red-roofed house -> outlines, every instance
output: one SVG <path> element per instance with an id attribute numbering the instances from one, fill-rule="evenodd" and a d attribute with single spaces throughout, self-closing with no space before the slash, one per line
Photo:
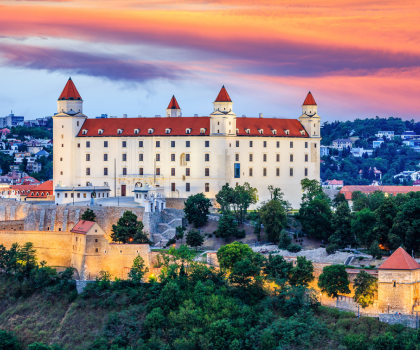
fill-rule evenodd
<path id="1" fill-rule="evenodd" d="M 95 222 L 92 221 L 80 220 L 71 230 L 72 233 L 83 235 L 100 235 L 105 237 L 105 233 L 101 227 Z"/>
<path id="2" fill-rule="evenodd" d="M 31 189 L 30 193 L 29 194 L 26 199 L 27 201 L 38 200 L 54 200 L 53 181 L 50 180 L 43 183 Z"/>
<path id="3" fill-rule="evenodd" d="M 328 180 L 323 183 L 322 187 L 332 189 L 336 189 L 341 188 L 345 185 L 344 184 L 343 180 Z"/>
<path id="4" fill-rule="evenodd" d="M 343 193 L 348 201 L 352 201 L 352 192 L 359 191 L 366 194 L 371 194 L 376 191 L 381 191 L 385 193 L 385 197 L 390 195 L 394 196 L 398 194 L 406 194 L 410 192 L 416 192 L 420 191 L 420 186 L 361 186 L 355 185 L 353 186 L 344 186 L 339 193 Z"/>
<path id="5" fill-rule="evenodd" d="M 302 109 L 302 115 L 297 119 L 261 118 L 238 118 L 233 111 L 233 102 L 225 87 L 221 89 L 213 103 L 213 109 L 208 117 L 182 117 L 180 106 L 174 95 L 167 106 L 165 117 L 141 118 L 112 118 L 88 119 L 83 113 L 81 96 L 70 79 L 58 101 L 58 112 L 54 117 L 54 187 L 57 204 L 86 201 L 95 194 L 108 192 L 107 196 L 133 196 L 135 188 L 147 185 L 164 189 L 164 198 L 187 198 L 190 194 L 202 193 L 212 199 L 225 183 L 229 183 L 232 187 L 247 182 L 258 190 L 259 200 L 264 201 L 271 197 L 267 188 L 269 184 L 280 184 L 287 198 L 296 209 L 300 206 L 301 180 L 305 178 L 320 180 L 320 118 L 317 114 L 317 105 L 311 93 L 306 96 Z M 83 197 L 71 196 L 74 188 L 83 190 Z"/>
<path id="6" fill-rule="evenodd" d="M 402 248 L 398 248 L 378 269 L 378 307 L 383 312 L 388 312 L 388 307 L 390 313 L 398 312 L 411 314 L 418 307 L 420 282 L 420 265 Z"/>

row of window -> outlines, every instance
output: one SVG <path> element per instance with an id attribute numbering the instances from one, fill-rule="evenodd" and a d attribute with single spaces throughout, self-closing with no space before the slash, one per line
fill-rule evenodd
<path id="1" fill-rule="evenodd" d="M 191 176 L 191 172 L 190 168 L 186 168 L 185 171 L 185 176 Z M 204 171 L 206 177 L 210 176 L 210 168 L 205 168 Z M 171 168 L 171 176 L 176 176 L 176 170 L 175 168 Z M 263 170 L 262 176 L 266 177 L 267 175 L 267 168 L 262 168 Z M 143 168 L 139 168 L 139 175 L 144 175 L 144 170 Z M 91 175 L 91 171 L 90 168 L 86 168 L 86 175 Z M 252 177 L 253 175 L 253 168 L 249 168 L 249 176 Z M 161 173 L 160 168 L 156 168 L 156 175 L 161 175 Z M 103 173 L 106 177 L 108 174 L 108 168 L 104 168 L 104 171 Z M 127 176 L 127 168 L 123 168 L 122 174 Z M 280 176 L 280 168 L 276 168 L 276 176 Z M 289 176 L 293 176 L 293 168 L 289 168 Z M 304 168 L 304 176 L 308 176 L 308 168 Z"/>
<path id="2" fill-rule="evenodd" d="M 156 148 L 160 148 L 162 142 L 157 140 L 155 144 Z M 123 148 L 127 148 L 127 141 L 122 141 L 122 146 Z M 210 147 L 210 141 L 205 141 L 205 147 Z M 249 140 L 249 147 L 253 147 L 254 143 L 255 142 L 251 140 L 250 142 Z M 174 148 L 176 147 L 175 141 L 171 141 L 171 147 Z M 90 141 L 86 141 L 86 148 L 90 148 Z M 143 141 L 139 141 L 139 147 L 143 149 Z M 267 141 L 263 141 L 263 147 L 267 149 Z M 280 141 L 276 141 L 276 148 L 280 148 Z M 236 147 L 240 147 L 240 142 L 238 139 L 236 142 Z M 290 140 L 290 148 L 293 148 L 294 144 L 294 142 Z M 104 147 L 107 148 L 108 146 L 108 141 L 104 141 Z M 190 141 L 186 141 L 186 147 L 190 147 Z M 305 148 L 308 148 L 308 142 L 305 142 Z M 80 143 L 78 143 L 78 148 L 80 148 Z M 316 147 L 316 142 L 314 145 L 315 149 Z M 64 147 L 64 145 L 61 146 Z"/>
<path id="3" fill-rule="evenodd" d="M 81 194 L 80 193 L 76 193 L 76 197 L 79 198 L 81 198 Z M 64 198 L 68 198 L 68 193 L 64 193 Z M 74 193 L 70 193 L 70 198 L 74 198 Z M 87 197 L 86 193 L 83 193 L 83 198 L 87 198 Z M 101 193 L 98 193 L 97 196 L 99 198 L 101 198 Z M 60 193 L 57 193 L 57 198 L 60 198 Z M 102 193 L 102 197 L 105 198 L 105 193 Z M 108 194 L 107 192 L 106 197 L 109 197 L 109 193 Z"/>

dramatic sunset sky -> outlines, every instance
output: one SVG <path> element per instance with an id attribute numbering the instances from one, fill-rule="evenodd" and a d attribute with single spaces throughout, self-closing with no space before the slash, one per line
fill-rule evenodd
<path id="1" fill-rule="evenodd" d="M 163 115 L 172 95 L 176 96 L 184 116 L 207 115 L 212 111 L 212 103 L 224 83 L 234 103 L 234 112 L 238 115 L 257 116 L 260 111 L 267 117 L 297 118 L 301 113 L 301 106 L 309 90 L 318 104 L 318 112 L 324 121 L 344 120 L 380 116 L 420 120 L 420 1 L 388 0 L 292 0 L 288 1 L 260 0 L 98 0 L 0 1 L 0 117 L 12 112 L 30 119 L 53 114 L 56 110 L 56 101 L 70 75 L 84 100 L 84 112 L 91 118 L 103 113 L 120 116 L 126 112 L 129 117 Z"/>

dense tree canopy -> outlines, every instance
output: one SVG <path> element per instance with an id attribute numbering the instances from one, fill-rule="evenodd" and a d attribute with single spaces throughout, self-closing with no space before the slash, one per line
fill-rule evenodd
<path id="1" fill-rule="evenodd" d="M 211 201 L 202 193 L 197 193 L 199 194 L 189 196 L 185 202 L 184 207 L 185 218 L 197 228 L 205 224 L 208 220 L 207 216 L 209 213 L 209 209 L 211 206 Z"/>

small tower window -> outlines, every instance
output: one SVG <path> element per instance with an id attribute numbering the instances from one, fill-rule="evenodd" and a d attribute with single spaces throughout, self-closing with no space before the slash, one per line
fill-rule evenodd
<path id="1" fill-rule="evenodd" d="M 171 133 L 171 129 L 170 128 L 166 128 L 165 130 L 165 134 L 170 134 Z"/>
<path id="2" fill-rule="evenodd" d="M 305 135 L 305 130 L 302 130 L 300 131 L 301 135 Z"/>
<path id="3" fill-rule="evenodd" d="M 259 134 L 263 134 L 263 129 L 258 129 Z"/>
<path id="4" fill-rule="evenodd" d="M 190 134 L 191 132 L 191 128 L 187 128 L 186 130 L 186 134 Z"/>
<path id="5" fill-rule="evenodd" d="M 290 134 L 290 131 L 288 130 L 284 130 L 285 134 L 288 135 Z"/>
<path id="6" fill-rule="evenodd" d="M 117 134 L 122 134 L 123 130 L 124 129 L 118 129 Z"/>
<path id="7" fill-rule="evenodd" d="M 245 129 L 246 134 L 250 134 L 250 129 Z"/>
<path id="8" fill-rule="evenodd" d="M 272 133 L 273 135 L 277 135 L 277 130 L 276 129 L 272 129 Z"/>
<path id="9" fill-rule="evenodd" d="M 134 134 L 139 134 L 140 130 L 141 129 L 134 129 Z"/>
<path id="10" fill-rule="evenodd" d="M 201 128 L 200 130 L 200 134 L 204 134 L 206 132 L 206 128 Z"/>
<path id="11" fill-rule="evenodd" d="M 103 129 L 99 129 L 98 132 L 99 135 L 102 135 L 104 130 Z"/>
<path id="12" fill-rule="evenodd" d="M 155 129 L 148 129 L 148 134 L 153 134 L 154 130 Z"/>
<path id="13" fill-rule="evenodd" d="M 82 132 L 83 135 L 86 135 L 88 131 L 87 129 L 83 129 Z"/>

